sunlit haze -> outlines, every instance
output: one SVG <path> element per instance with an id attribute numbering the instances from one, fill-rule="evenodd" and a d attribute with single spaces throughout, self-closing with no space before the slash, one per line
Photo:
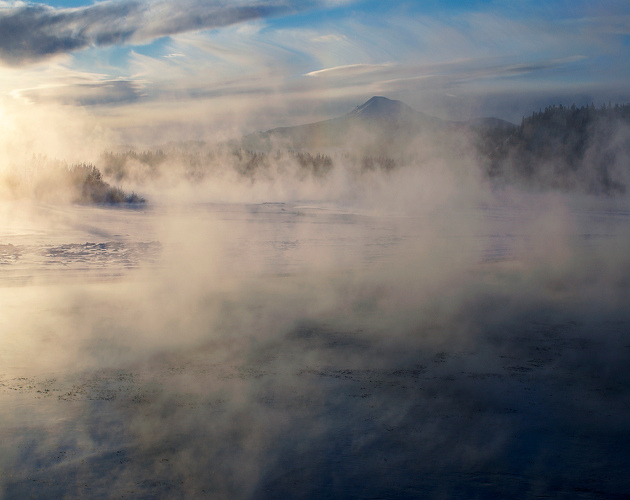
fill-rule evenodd
<path id="1" fill-rule="evenodd" d="M 622 499 L 630 492 L 630 2 L 614 0 L 595 1 L 155 0 L 72 0 L 49 2 L 0 1 L 0 498 L 328 499 L 505 498 Z"/>

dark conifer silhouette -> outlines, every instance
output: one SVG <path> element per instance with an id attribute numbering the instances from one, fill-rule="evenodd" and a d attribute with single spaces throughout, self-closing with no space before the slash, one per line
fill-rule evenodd
<path id="1" fill-rule="evenodd" d="M 586 191 L 590 193 L 611 195 L 624 193 L 630 172 L 627 162 L 630 157 L 630 137 L 627 133 L 619 137 L 615 134 L 630 124 L 630 105 L 602 105 L 599 109 L 592 105 L 582 107 L 557 105 L 549 106 L 522 119 L 521 123 L 513 132 L 484 137 L 479 148 L 486 160 L 487 175 L 498 180 L 512 180 L 539 187 Z"/>

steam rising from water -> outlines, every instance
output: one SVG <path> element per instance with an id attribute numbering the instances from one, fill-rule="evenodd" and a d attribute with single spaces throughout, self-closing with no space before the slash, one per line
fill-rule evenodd
<path id="1" fill-rule="evenodd" d="M 168 168 L 158 184 L 144 183 L 154 202 L 141 210 L 10 201 L 1 205 L 0 277 L 0 483 L 5 497 L 46 496 L 275 498 L 282 497 L 555 496 L 609 497 L 627 492 L 630 397 L 629 345 L 630 221 L 626 202 L 489 189 L 465 158 L 433 159 L 429 143 L 422 161 L 391 172 L 369 172 L 359 178 L 338 167 L 326 178 L 282 176 L 280 165 L 267 178 L 211 177 L 201 187 L 168 181 Z"/>
<path id="2" fill-rule="evenodd" d="M 206 205 L 133 211 L 70 207 L 57 216 L 56 234 L 13 231 L 11 240 L 41 249 L 22 269 L 19 260 L 3 263 L 2 313 L 3 485 L 7 498 L 26 494 L 178 496 L 260 497 L 383 494 L 404 497 L 409 491 L 433 494 L 512 494 L 524 487 L 531 493 L 599 487 L 600 468 L 585 480 L 594 460 L 606 469 L 608 492 L 624 491 L 623 448 L 611 448 L 612 441 L 628 441 L 624 423 L 628 410 L 628 319 L 626 300 L 630 268 L 625 250 L 630 234 L 626 212 L 576 211 L 557 199 L 538 198 L 539 210 L 512 206 L 437 212 L 411 217 L 366 215 L 345 209 L 288 204 Z M 159 240 L 159 249 L 134 260 L 134 247 Z M 31 216 L 31 227 L 59 209 L 40 206 Z M 115 253 L 125 250 L 129 256 L 125 265 Z M 101 261 L 98 248 L 109 254 Z"/>

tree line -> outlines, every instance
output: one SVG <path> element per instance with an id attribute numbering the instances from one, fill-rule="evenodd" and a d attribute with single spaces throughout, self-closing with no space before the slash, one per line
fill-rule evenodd
<path id="1" fill-rule="evenodd" d="M 570 106 L 556 105 L 549 106 L 521 119 L 521 124 L 511 131 L 495 131 L 480 139 L 478 144 L 487 174 L 491 178 L 497 181 L 513 181 L 536 187 L 583 191 L 595 194 L 615 195 L 624 193 L 630 180 L 630 167 L 627 162 L 630 157 L 630 104 L 610 104 L 599 107 L 592 105 L 578 107 L 574 104 Z"/>

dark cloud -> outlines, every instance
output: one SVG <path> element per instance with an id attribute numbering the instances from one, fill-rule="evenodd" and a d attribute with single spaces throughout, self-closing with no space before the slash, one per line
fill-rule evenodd
<path id="1" fill-rule="evenodd" d="M 238 3 L 231 5 L 220 2 L 197 0 L 186 0 L 182 2 L 162 1 L 105 1 L 87 7 L 72 9 L 56 9 L 43 5 L 30 5 L 0 10 L 0 59 L 9 64 L 18 66 L 63 53 L 75 51 L 94 45 L 108 45 L 147 41 L 156 38 L 190 31 L 214 28 L 288 12 L 290 8 L 281 2 L 266 2 Z"/>

